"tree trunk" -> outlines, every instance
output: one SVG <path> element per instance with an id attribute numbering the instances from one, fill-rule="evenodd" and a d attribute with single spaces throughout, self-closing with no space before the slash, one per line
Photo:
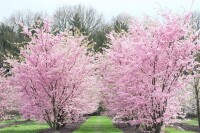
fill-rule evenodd
<path id="1" fill-rule="evenodd" d="M 62 127 L 61 126 L 58 122 L 56 125 L 56 130 L 58 130 Z"/>
<path id="2" fill-rule="evenodd" d="M 155 133 L 160 133 L 162 128 L 162 124 L 160 123 L 156 124 L 155 123 L 154 130 L 155 128 Z"/>
<path id="3" fill-rule="evenodd" d="M 194 86 L 193 86 L 195 90 L 195 94 L 196 98 L 195 96 L 196 100 L 195 98 L 196 102 L 196 108 L 198 120 L 198 125 L 200 129 L 200 108 L 199 101 L 200 103 L 199 98 L 199 78 L 194 78 Z"/>
<path id="4" fill-rule="evenodd" d="M 56 114 L 58 114 L 56 118 L 56 123 L 57 121 L 56 126 L 56 130 L 58 130 L 62 127 L 65 127 L 66 123 L 65 122 L 65 111 L 64 113 L 63 109 L 59 109 L 58 111 L 60 111 Z"/>
<path id="5" fill-rule="evenodd" d="M 196 101 L 197 111 L 198 123 L 199 129 L 200 127 L 200 113 L 199 100 L 198 95 Z"/>

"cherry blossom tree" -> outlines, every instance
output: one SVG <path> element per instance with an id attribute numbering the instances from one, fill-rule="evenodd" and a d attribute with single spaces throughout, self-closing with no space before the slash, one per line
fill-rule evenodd
<path id="1" fill-rule="evenodd" d="M 10 78 L 5 72 L 5 70 L 1 69 L 0 72 L 0 120 L 7 118 L 6 114 L 12 111 L 18 111 L 18 104 L 17 100 L 18 96 L 18 93 L 16 93 L 16 90 L 11 86 L 9 80 L 10 82 Z"/>
<path id="2" fill-rule="evenodd" d="M 137 20 L 138 19 L 133 20 L 130 26 L 129 32 L 120 34 L 113 33 L 109 35 L 110 41 L 110 49 L 108 49 L 106 54 L 102 58 L 100 70 L 104 87 L 104 92 L 105 102 L 109 111 L 121 120 L 125 120 L 131 124 L 144 124 L 147 129 L 153 129 L 156 133 L 160 133 L 163 125 L 171 120 L 176 114 L 179 108 L 179 100 L 182 100 L 179 95 L 182 89 L 187 83 L 187 76 L 194 64 L 195 64 L 194 57 L 198 49 L 196 34 L 191 31 L 193 31 L 190 24 L 190 15 L 185 15 L 182 17 L 178 15 L 166 14 L 162 14 L 163 21 L 157 21 L 148 17 L 141 21 Z"/>
<path id="3" fill-rule="evenodd" d="M 7 108 L 8 108 L 8 106 L 7 102 L 8 98 L 7 94 L 8 90 L 7 92 L 8 88 L 7 89 L 8 85 L 8 84 L 5 77 L 4 76 L 0 76 L 0 115 L 2 116 Z"/>
<path id="4" fill-rule="evenodd" d="M 37 28 L 30 30 L 24 28 L 24 31 L 31 39 L 30 43 L 26 47 L 21 50 L 20 55 L 20 61 L 11 60 L 10 62 L 13 68 L 11 70 L 12 77 L 11 81 L 13 86 L 18 89 L 21 96 L 20 100 L 21 104 L 21 112 L 25 117 L 30 118 L 35 118 L 39 120 L 45 120 L 51 128 L 58 129 L 66 123 L 74 121 L 79 120 L 83 114 L 90 113 L 94 111 L 98 106 L 97 95 L 98 91 L 96 87 L 96 80 L 94 74 L 94 69 L 93 58 L 87 54 L 87 47 L 86 49 L 87 42 L 84 36 L 78 35 L 72 36 L 70 32 L 65 32 L 58 34 L 54 35 L 51 31 L 50 23 L 45 20 L 42 24 L 44 27 L 38 26 L 34 26 Z"/>

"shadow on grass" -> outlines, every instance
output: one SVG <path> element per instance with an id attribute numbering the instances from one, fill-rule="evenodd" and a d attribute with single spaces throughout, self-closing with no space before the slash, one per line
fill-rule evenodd
<path id="1" fill-rule="evenodd" d="M 37 133 L 42 129 L 29 130 L 17 130 L 13 129 L 11 130 L 1 131 L 1 133 Z"/>
<path id="2" fill-rule="evenodd" d="M 9 127 L 14 125 L 25 124 L 23 123 L 34 122 L 29 120 L 17 121 L 18 120 L 14 121 L 8 121 L 4 122 L 1 126 L 0 124 L 0 129 L 3 128 Z"/>
<path id="3" fill-rule="evenodd" d="M 174 126 L 178 126 L 185 130 L 186 131 L 191 131 L 200 133 L 200 128 L 198 126 L 185 124 L 186 123 L 178 123 L 174 124 Z"/>

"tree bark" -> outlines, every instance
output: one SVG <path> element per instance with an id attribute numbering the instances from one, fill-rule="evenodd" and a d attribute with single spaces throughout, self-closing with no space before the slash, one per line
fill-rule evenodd
<path id="1" fill-rule="evenodd" d="M 155 127 L 155 133 L 160 133 L 161 131 L 162 124 L 156 124 Z"/>
<path id="2" fill-rule="evenodd" d="M 200 113 L 199 100 L 199 96 L 197 95 L 196 103 L 197 109 L 198 124 L 198 125 L 200 129 Z"/>
<path id="3" fill-rule="evenodd" d="M 198 120 L 198 125 L 200 129 L 200 108 L 199 101 L 200 103 L 199 98 L 199 78 L 196 79 L 194 79 L 194 86 L 195 92 L 196 98 L 195 96 L 196 100 L 196 108 Z"/>

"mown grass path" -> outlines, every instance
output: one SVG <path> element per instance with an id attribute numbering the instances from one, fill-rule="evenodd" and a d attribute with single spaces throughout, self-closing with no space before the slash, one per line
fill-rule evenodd
<path id="1" fill-rule="evenodd" d="M 74 133 L 121 133 L 123 132 L 119 129 L 113 126 L 111 119 L 107 118 L 109 117 L 103 116 L 93 116 L 91 117 L 85 121 L 85 123 L 81 125 L 81 126 L 78 130 L 73 132 Z"/>

